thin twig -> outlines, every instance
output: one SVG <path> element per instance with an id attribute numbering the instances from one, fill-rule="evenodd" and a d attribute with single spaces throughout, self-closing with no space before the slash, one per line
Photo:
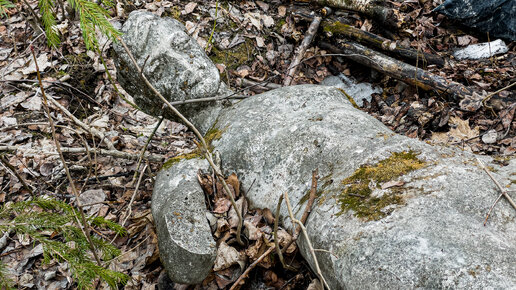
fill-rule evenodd
<path id="1" fill-rule="evenodd" d="M 164 119 L 163 115 L 159 120 L 157 124 L 154 128 L 147 140 L 144 146 L 141 151 L 138 161 L 137 165 L 133 178 L 129 184 L 130 185 L 132 186 L 137 177 L 139 169 L 145 153 L 150 142 L 155 134 L 162 123 Z"/>
<path id="2" fill-rule="evenodd" d="M 65 147 L 61 147 L 61 152 L 73 154 L 84 153 L 90 152 L 91 153 L 107 156 L 111 156 L 131 160 L 137 160 L 138 156 L 134 153 L 130 153 L 117 150 L 96 149 L 92 148 L 81 148 Z M 18 146 L 14 145 L 8 145 L 4 146 L 0 146 L 0 152 L 5 151 L 21 151 L 25 153 L 35 154 L 54 155 L 58 155 L 58 152 L 50 151 L 45 151 L 38 149 L 31 149 Z M 161 155 L 146 153 L 144 155 L 144 159 L 153 162 L 164 162 L 165 157 Z"/>
<path id="3" fill-rule="evenodd" d="M 274 237 L 274 242 L 276 250 L 276 252 L 280 261 L 282 265 L 285 269 L 293 270 L 297 270 L 295 268 L 285 264 L 284 259 L 279 243 L 278 236 L 277 237 L 279 219 L 281 204 L 283 200 L 283 195 L 280 195 L 277 206 L 274 224 L 274 233 L 273 231 Z"/>
<path id="4" fill-rule="evenodd" d="M 516 204 L 508 194 L 507 192 L 493 176 L 483 163 L 479 158 L 476 158 L 479 163 L 483 169 L 488 175 L 491 179 L 496 185 L 501 193 L 516 210 Z M 490 214 L 495 205 L 500 198 L 499 196 L 489 211 L 486 217 L 484 224 L 485 225 Z"/>
<path id="5" fill-rule="evenodd" d="M 57 80 L 54 81 L 42 80 L 43 83 L 48 83 L 51 85 L 55 85 L 61 87 L 61 89 L 65 89 L 64 88 L 60 86 L 64 86 L 81 94 L 86 100 L 99 106 L 102 107 L 102 105 L 90 96 L 81 90 L 65 82 Z M 0 82 L 23 83 L 38 83 L 38 81 L 37 80 L 25 79 L 21 79 L 19 80 L 0 80 Z"/>
<path id="6" fill-rule="evenodd" d="M 217 22 L 218 15 L 218 11 L 219 3 L 220 2 L 216 1 L 215 14 L 214 22 L 213 27 L 207 42 L 206 45 L 205 50 L 207 50 L 212 40 L 212 38 L 214 34 Z"/>
<path id="7" fill-rule="evenodd" d="M 315 200 L 317 191 L 318 173 L 318 169 L 316 169 L 312 171 L 312 180 L 309 198 L 304 212 L 302 216 L 300 221 L 304 224 L 305 224 L 308 217 L 311 212 L 312 207 Z"/>
<path id="8" fill-rule="evenodd" d="M 7 168 L 11 171 L 22 184 L 23 187 L 30 193 L 33 198 L 35 198 L 34 192 L 33 191 L 28 185 L 22 176 L 19 174 L 14 166 L 11 165 L 5 157 L 4 154 L 0 154 L 0 162 Z"/>
<path id="9" fill-rule="evenodd" d="M 482 101 L 482 104 L 487 107 L 485 103 L 493 96 L 499 93 L 512 87 L 516 85 L 516 82 L 513 82 L 513 83 L 492 93 L 488 94 Z"/>
<path id="10" fill-rule="evenodd" d="M 319 278 L 323 283 L 327 289 L 331 289 L 330 288 L 322 274 L 314 249 L 309 238 L 305 227 L 301 221 L 296 219 L 295 218 L 293 213 L 292 210 L 288 196 L 288 192 L 285 192 L 284 196 L 287 207 L 289 214 L 290 217 L 293 223 L 297 223 L 301 229 L 301 231 L 306 240 L 307 245 L 312 256 L 314 263 L 315 269 Z"/>
<path id="11" fill-rule="evenodd" d="M 51 101 L 50 102 L 57 107 L 66 115 L 74 121 L 74 122 L 85 130 L 96 136 L 103 141 L 110 150 L 116 150 L 114 145 L 113 144 L 103 133 L 98 130 L 94 128 L 89 126 L 80 120 L 71 113 L 58 102 L 54 99 L 52 97 L 48 97 L 50 98 L 46 98 Z"/>
<path id="12" fill-rule="evenodd" d="M 139 177 L 135 188 L 130 200 L 129 204 L 127 205 L 127 209 L 124 215 L 125 218 L 124 219 L 121 225 L 124 226 L 130 216 L 131 216 L 132 212 L 132 205 L 134 201 L 135 197 L 137 193 L 143 176 L 144 176 L 144 172 L 147 168 L 148 165 L 146 164 L 142 170 L 142 172 Z"/>
<path id="13" fill-rule="evenodd" d="M 255 261 L 248 267 L 242 275 L 240 275 L 240 276 L 231 287 L 230 290 L 232 290 L 236 289 L 242 281 L 244 279 L 248 276 L 252 269 L 254 269 L 258 263 L 259 263 L 275 249 L 275 246 L 271 246 Z"/>
<path id="14" fill-rule="evenodd" d="M 503 198 L 503 194 L 500 194 L 493 204 L 490 208 L 487 214 L 483 225 L 486 226 L 487 222 L 488 219 L 491 214 L 493 209 L 494 209 L 495 206 L 501 198 L 502 196 Z"/>
<path id="15" fill-rule="evenodd" d="M 313 39 L 321 23 L 322 17 L 316 15 L 313 19 L 301 44 L 298 48 L 297 53 L 289 69 L 284 81 L 283 85 L 288 86 L 290 85 L 297 70 L 298 66 L 303 58 L 305 53 Z"/>
<path id="16" fill-rule="evenodd" d="M 103 59 L 101 51 L 97 48 L 97 52 L 102 63 L 105 69 L 106 74 L 110 82 L 120 98 L 124 100 L 124 101 L 135 109 L 142 111 L 141 110 L 136 104 L 135 104 L 127 99 L 120 91 L 116 85 L 108 69 L 107 65 Z"/>
<path id="17" fill-rule="evenodd" d="M 87 240 L 93 255 L 98 265 L 102 266 L 100 258 L 99 258 L 94 245 L 91 238 L 90 233 L 90 228 L 88 223 L 85 218 L 84 211 L 81 205 L 79 193 L 76 188 L 65 159 L 61 151 L 61 147 L 56 135 L 55 127 L 50 113 L 50 109 L 48 105 L 47 98 L 43 86 L 35 52 L 33 47 L 31 47 L 33 57 L 35 64 L 37 76 L 43 98 L 43 102 L 44 108 L 46 112 L 49 123 L 51 127 L 52 135 L 55 145 L 64 168 L 72 191 L 75 196 L 76 200 L 76 204 L 78 209 L 80 220 L 79 224 L 81 229 Z"/>
<path id="18" fill-rule="evenodd" d="M 113 259 L 107 261 L 104 263 L 104 267 L 105 267 L 111 263 L 112 261 L 117 260 L 123 257 L 129 253 L 130 253 L 136 249 L 136 248 L 140 247 L 143 243 L 149 239 L 150 235 L 147 235 L 144 239 L 135 246 L 129 250 L 123 253 L 122 253 L 114 258 L 111 258 Z"/>
<path id="19" fill-rule="evenodd" d="M 206 159 L 210 165 L 214 170 L 222 183 L 228 197 L 237 214 L 239 222 L 238 221 L 236 237 L 237 241 L 240 245 L 244 244 L 241 239 L 240 234 L 241 236 L 242 222 L 242 216 L 237 207 L 233 196 L 229 188 L 219 167 L 214 164 L 213 160 L 212 155 L 207 144 L 205 140 L 196 127 L 185 117 L 150 83 L 146 77 L 129 49 L 126 44 L 121 37 L 118 37 L 119 42 L 121 43 L 133 64 L 136 68 L 140 76 L 150 90 L 164 102 L 168 107 L 170 109 L 190 128 L 201 142 L 202 152 Z"/>

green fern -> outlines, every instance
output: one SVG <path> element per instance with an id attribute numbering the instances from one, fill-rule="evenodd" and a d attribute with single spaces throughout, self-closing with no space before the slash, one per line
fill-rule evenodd
<path id="1" fill-rule="evenodd" d="M 14 8 L 15 6 L 10 2 L 6 0 L 0 0 L 0 18 L 8 16 L 7 15 L 7 13 L 6 13 L 8 8 Z"/>
<path id="2" fill-rule="evenodd" d="M 110 15 L 106 9 L 92 1 L 88 0 L 69 0 L 68 3 L 73 10 L 79 15 L 80 28 L 81 28 L 84 41 L 87 49 L 92 50 L 98 47 L 98 41 L 94 30 L 97 28 L 112 41 L 122 34 L 109 22 Z M 56 26 L 56 16 L 54 11 L 55 2 L 56 0 L 39 0 L 39 7 L 42 18 L 42 20 L 49 46 L 56 47 L 60 44 L 60 39 L 59 32 Z M 110 8 L 114 7 L 114 3 L 109 0 L 103 2 L 106 7 Z M 1 1 L 8 1 L 6 0 L 0 0 Z"/>
<path id="3" fill-rule="evenodd" d="M 49 263 L 53 260 L 68 262 L 78 288 L 83 289 L 92 288 L 93 282 L 99 278 L 107 283 L 112 289 L 116 289 L 119 284 L 125 284 L 128 279 L 127 275 L 99 266 L 92 260 L 90 246 L 81 229 L 76 224 L 79 213 L 75 208 L 64 202 L 53 199 L 40 197 L 34 200 L 14 203 L 0 208 L 0 220 L 10 220 L 9 224 L 0 224 L 0 230 L 4 232 L 11 230 L 19 234 L 29 235 L 37 243 L 41 243 L 43 247 L 43 262 Z M 96 251 L 103 260 L 110 260 L 120 254 L 120 250 L 101 238 L 92 235 L 91 240 Z M 121 235 L 127 232 L 119 225 L 100 217 L 90 217 L 87 221 L 92 227 L 109 229 Z M 0 285 L 5 280 L 0 271 Z M 52 238 L 48 236 L 48 232 L 53 232 Z"/>
<path id="4" fill-rule="evenodd" d="M 47 38 L 48 44 L 52 46 L 57 46 L 60 42 L 58 31 L 56 26 L 56 22 L 54 13 L 52 9 L 54 8 L 54 3 L 50 0 L 39 0 L 38 5 L 40 10 L 42 22 L 45 29 L 45 33 Z"/>
<path id="5" fill-rule="evenodd" d="M 8 277 L 6 273 L 7 271 L 5 264 L 4 264 L 0 262 L 0 289 L 16 289 L 12 286 L 13 284 L 13 283 Z"/>

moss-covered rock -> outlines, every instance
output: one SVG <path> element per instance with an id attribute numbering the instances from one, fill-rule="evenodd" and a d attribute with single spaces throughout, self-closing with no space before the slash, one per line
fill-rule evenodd
<path id="1" fill-rule="evenodd" d="M 424 167 L 425 163 L 417 158 L 417 154 L 412 151 L 405 152 L 394 153 L 388 158 L 381 161 L 374 165 L 365 165 L 356 170 L 354 174 L 342 181 L 345 188 L 338 198 L 342 210 L 340 214 L 348 210 L 353 210 L 355 216 L 361 218 L 368 220 L 378 220 L 390 213 L 392 209 L 388 211 L 383 210 L 388 206 L 394 204 L 403 204 L 402 190 L 391 190 L 380 195 L 373 195 L 373 190 L 381 188 L 381 184 L 395 179 L 409 172 Z"/>

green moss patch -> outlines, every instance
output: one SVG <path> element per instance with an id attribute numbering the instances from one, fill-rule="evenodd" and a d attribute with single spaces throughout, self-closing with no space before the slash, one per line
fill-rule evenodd
<path id="1" fill-rule="evenodd" d="M 199 148 L 190 153 L 184 154 L 170 158 L 163 164 L 162 169 L 168 169 L 173 165 L 183 160 L 193 159 L 199 157 L 204 158 Z M 215 124 L 212 128 L 208 130 L 204 137 L 210 151 L 213 151 L 213 147 L 211 143 L 215 140 L 221 139 L 223 133 L 226 129 L 221 130 L 217 128 Z"/>
<path id="2" fill-rule="evenodd" d="M 381 184 L 390 181 L 411 171 L 424 167 L 425 163 L 417 158 L 417 153 L 410 151 L 408 152 L 393 153 L 390 157 L 381 161 L 374 165 L 365 165 L 356 170 L 351 176 L 343 180 L 342 184 L 346 187 L 337 198 L 341 206 L 341 211 L 339 214 L 352 210 L 355 216 L 367 220 L 378 220 L 390 214 L 382 209 L 392 204 L 403 204 L 402 191 L 399 187 L 393 188 L 379 197 L 372 195 L 374 188 L 381 188 Z"/>
<path id="3" fill-rule="evenodd" d="M 230 49 L 222 50 L 214 46 L 212 49 L 212 53 L 209 58 L 216 64 L 221 63 L 225 64 L 228 70 L 233 70 L 246 63 L 251 63 L 252 59 L 250 59 L 254 54 L 254 48 L 255 46 L 252 39 L 246 39 L 244 43 Z"/>
<path id="4" fill-rule="evenodd" d="M 195 158 L 201 157 L 200 151 L 197 148 L 196 150 L 190 153 L 184 154 L 177 156 L 173 157 L 169 159 L 163 164 L 162 169 L 166 170 L 167 169 L 171 167 L 173 165 L 181 161 L 182 160 L 194 159 Z"/>

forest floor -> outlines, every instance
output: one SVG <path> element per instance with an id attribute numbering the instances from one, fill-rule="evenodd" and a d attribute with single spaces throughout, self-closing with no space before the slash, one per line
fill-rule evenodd
<path id="1" fill-rule="evenodd" d="M 111 43 L 100 35 L 101 53 L 86 50 L 77 21 L 59 18 L 57 25 L 62 37 L 62 44 L 56 49 L 49 48 L 41 28 L 25 5 L 19 2 L 0 23 L 0 154 L 3 162 L 0 168 L 0 202 L 5 205 L 30 199 L 32 195 L 50 197 L 73 205 L 75 198 L 73 187 L 67 176 L 54 142 L 60 143 L 73 180 L 81 195 L 80 199 L 88 216 L 98 216 L 124 226 L 128 234 L 116 235 L 111 229 L 95 228 L 93 234 L 111 243 L 123 253 L 109 262 L 109 268 L 127 274 L 130 278 L 124 289 L 157 289 L 158 277 L 163 272 L 150 208 L 154 177 L 166 159 L 195 150 L 194 136 L 185 126 L 164 119 L 145 149 L 155 158 L 147 158 L 140 164 L 137 159 L 160 120 L 135 109 L 122 98 L 131 99 L 117 83 Z M 420 62 L 413 64 L 434 74 L 467 86 L 478 94 L 477 101 L 503 88 L 472 109 L 455 96 L 415 87 L 340 56 L 324 56 L 329 53 L 318 46 L 323 41 L 338 45 L 343 38 L 318 30 L 291 84 L 319 84 L 325 77 L 339 72 L 359 82 L 368 82 L 384 91 L 360 107 L 397 133 L 437 144 L 456 146 L 475 153 L 493 155 L 502 163 L 516 153 L 516 88 L 502 89 L 516 82 L 516 43 L 508 43 L 509 52 L 481 60 L 456 60 L 451 56 L 454 50 L 476 43 L 488 41 L 488 37 L 467 29 L 432 11 L 441 1 L 405 1 L 396 7 L 406 15 L 402 28 L 391 29 L 357 13 L 334 10 L 334 16 L 346 19 L 354 27 L 386 37 L 403 46 L 441 56 L 447 62 L 441 67 Z M 280 86 L 311 21 L 310 12 L 319 13 L 322 8 L 301 3 L 282 3 L 278 1 L 219 1 L 199 2 L 174 1 L 136 2 L 118 6 L 112 21 L 123 23 L 132 9 L 145 9 L 159 15 L 173 17 L 181 21 L 218 67 L 224 81 L 233 89 L 250 96 L 269 88 Z M 35 238 L 25 235 L 4 234 L 0 255 L 15 288 L 33 288 L 58 289 L 75 288 L 74 277 L 66 261 L 55 258 L 46 263 Z M 314 276 L 299 257 L 294 257 L 301 270 L 291 273 L 272 261 L 264 262 L 245 287 L 266 287 L 290 289 L 307 285 Z M 45 93 L 54 100 L 49 103 L 57 134 L 53 138 L 37 77 L 30 46 L 34 47 Z M 224 289 L 230 273 L 226 279 L 212 278 L 213 283 L 206 283 L 204 288 Z M 49 239 L 63 240 L 59 232 L 44 233 Z M 263 220 L 268 220 L 266 212 L 254 212 L 255 216 L 263 215 Z M 266 81 L 260 86 L 248 88 L 249 84 Z M 37 11 L 37 1 L 29 0 L 29 4 Z M 98 280 L 94 287 L 101 288 L 108 287 Z M 3 224 L 10 224 L 5 216 L 1 216 Z"/>

